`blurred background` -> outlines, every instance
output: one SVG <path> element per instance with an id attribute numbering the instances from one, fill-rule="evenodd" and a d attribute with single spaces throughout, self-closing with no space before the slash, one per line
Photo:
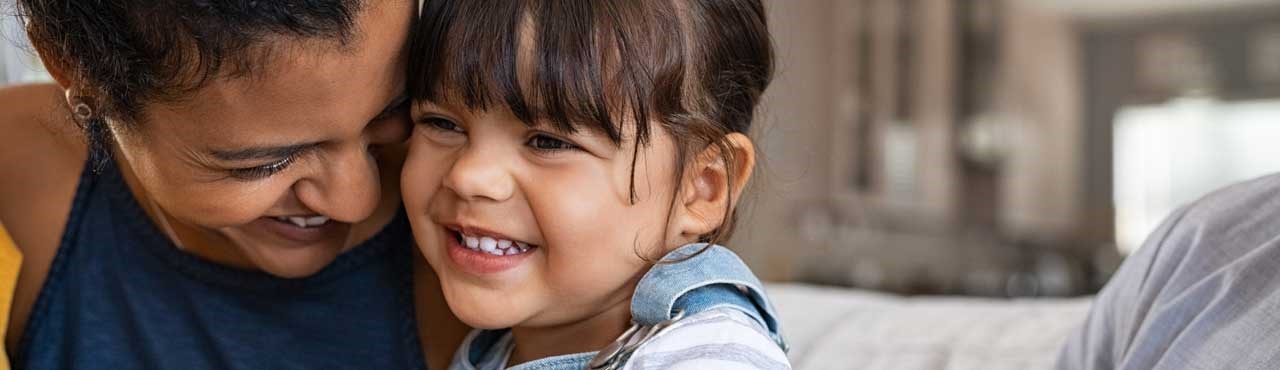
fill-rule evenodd
<path id="1" fill-rule="evenodd" d="M 934 294 L 996 297 L 1069 296 L 1095 293 L 1119 264 L 1171 210 L 1221 186 L 1280 170 L 1280 0 L 767 0 L 780 64 L 762 111 L 757 138 L 764 158 L 732 245 L 766 280 L 852 287 L 907 295 Z M 0 85 L 47 80 L 13 16 L 0 20 Z M 2 1 L 6 14 L 14 2 Z"/>

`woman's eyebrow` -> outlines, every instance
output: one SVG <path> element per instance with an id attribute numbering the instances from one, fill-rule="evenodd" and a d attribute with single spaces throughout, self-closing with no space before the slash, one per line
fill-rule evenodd
<path id="1" fill-rule="evenodd" d="M 209 154 L 215 158 L 224 161 L 241 161 L 259 159 L 276 159 L 290 156 L 319 145 L 319 143 L 305 143 L 301 144 L 282 146 L 275 146 L 253 147 L 230 150 L 210 150 Z"/>

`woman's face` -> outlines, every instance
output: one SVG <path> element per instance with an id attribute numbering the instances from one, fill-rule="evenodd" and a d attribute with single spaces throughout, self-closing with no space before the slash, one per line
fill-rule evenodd
<path id="1" fill-rule="evenodd" d="M 409 132 L 403 96 L 406 61 L 405 47 L 416 4 L 412 1 L 373 1 L 359 14 L 352 43 L 342 48 L 320 42 L 285 41 L 271 58 L 263 59 L 250 76 L 214 80 L 181 102 L 145 105 L 141 122 L 132 129 L 111 125 L 135 191 L 161 227 L 169 230 L 180 246 L 215 261 L 264 271 L 282 277 L 303 277 L 317 272 L 343 251 L 368 238 L 385 224 L 398 205 L 396 148 Z"/>

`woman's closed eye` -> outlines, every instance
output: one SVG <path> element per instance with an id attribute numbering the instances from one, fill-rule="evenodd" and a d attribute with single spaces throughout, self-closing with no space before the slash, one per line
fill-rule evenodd
<path id="1" fill-rule="evenodd" d="M 250 181 L 263 179 L 283 171 L 289 167 L 297 159 L 298 155 L 294 154 L 275 162 L 269 164 L 258 166 L 243 168 L 232 169 L 228 170 L 231 177 L 243 181 Z"/>

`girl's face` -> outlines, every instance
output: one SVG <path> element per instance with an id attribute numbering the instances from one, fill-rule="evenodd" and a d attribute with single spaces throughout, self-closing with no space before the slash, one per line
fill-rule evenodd
<path id="1" fill-rule="evenodd" d="M 667 227 L 675 186 L 675 147 L 669 134 L 654 129 L 649 143 L 632 156 L 636 143 L 629 137 L 617 146 L 605 135 L 584 129 L 574 134 L 555 132 L 547 126 L 529 127 L 506 111 L 474 111 L 442 104 L 416 102 L 412 110 L 415 126 L 402 178 L 403 195 L 419 247 L 440 278 L 449 305 L 465 323 L 481 328 L 562 326 L 587 321 L 608 312 L 628 312 L 631 289 L 647 265 L 642 256 L 654 258 L 667 246 L 682 242 L 680 234 Z M 633 179 L 637 198 L 633 204 L 630 191 Z"/>
<path id="2" fill-rule="evenodd" d="M 114 136 L 127 173 L 143 205 L 184 249 L 216 261 L 286 277 L 300 277 L 316 273 L 343 251 L 374 234 L 394 213 L 398 198 L 396 171 L 380 171 L 380 167 L 399 169 L 395 156 L 377 156 L 371 148 L 398 145 L 408 134 L 409 122 L 403 99 L 406 42 L 416 3 L 411 1 L 371 2 L 357 19 L 354 40 L 349 48 L 286 45 L 251 76 L 215 80 L 179 103 L 156 103 L 144 107 L 141 124 L 134 128 L 115 128 Z"/>

